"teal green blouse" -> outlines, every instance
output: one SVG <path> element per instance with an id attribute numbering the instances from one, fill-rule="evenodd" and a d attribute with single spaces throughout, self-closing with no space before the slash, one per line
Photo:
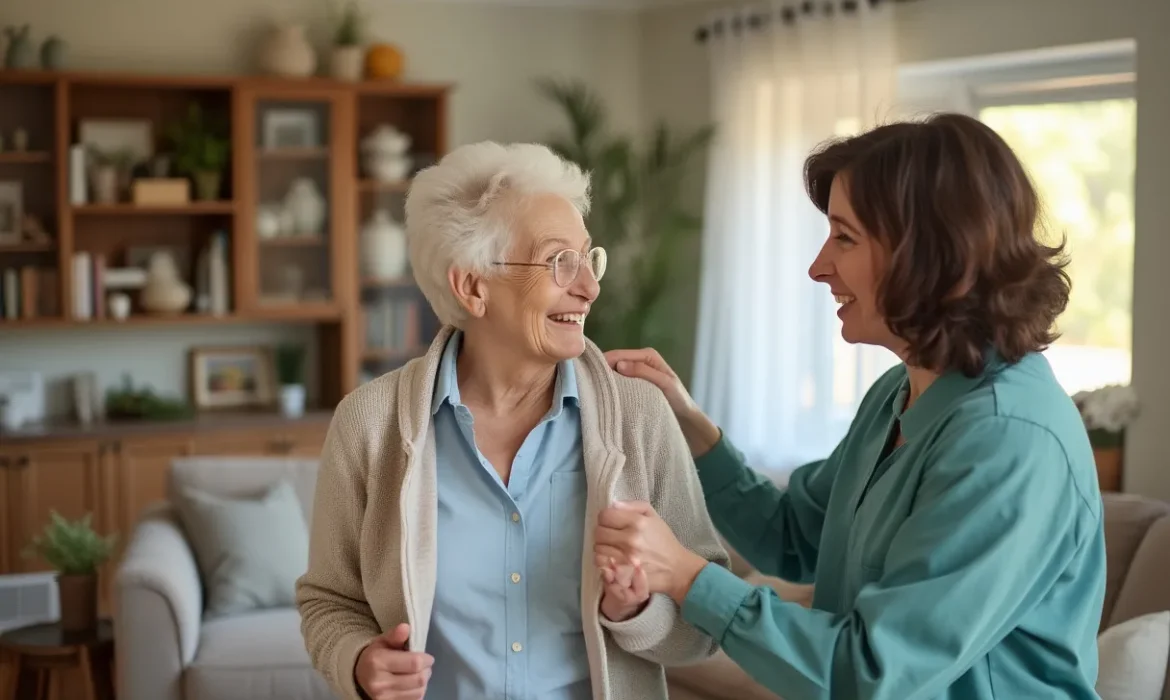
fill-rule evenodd
<path id="1" fill-rule="evenodd" d="M 789 700 L 847 698 L 854 700 L 1096 698 L 1097 634 L 1105 589 L 1105 558 L 1102 507 L 1091 448 L 1079 414 L 1040 354 L 1010 365 L 993 358 L 980 376 L 943 375 L 904 413 L 908 382 L 904 365 L 890 370 L 868 391 L 845 438 L 827 459 L 795 469 L 785 490 L 752 471 L 726 437 L 696 462 L 710 514 L 729 544 L 764 574 L 816 585 L 812 609 L 780 600 L 769 586 L 753 586 L 718 566 L 707 566 L 695 580 L 681 608 L 685 619 L 720 642 L 727 654 L 759 683 Z M 906 443 L 888 451 L 890 433 L 898 421 Z"/>

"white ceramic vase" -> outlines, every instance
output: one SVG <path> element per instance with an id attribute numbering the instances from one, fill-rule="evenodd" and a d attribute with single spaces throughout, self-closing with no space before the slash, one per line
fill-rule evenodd
<path id="1" fill-rule="evenodd" d="M 405 229 L 384 210 L 377 210 L 365 224 L 362 229 L 360 243 L 364 276 L 378 279 L 395 279 L 406 275 L 408 261 Z"/>
<path id="2" fill-rule="evenodd" d="M 410 174 L 412 160 L 408 153 L 413 139 L 407 134 L 388 124 L 383 124 L 371 131 L 362 141 L 363 167 L 369 177 L 382 182 L 392 182 L 404 179 Z"/>
<path id="3" fill-rule="evenodd" d="M 316 55 L 306 36 L 305 27 L 298 24 L 285 24 L 273 28 L 262 49 L 260 60 L 262 69 L 269 74 L 290 77 L 304 77 L 312 75 L 316 69 L 317 61 Z"/>
<path id="4" fill-rule="evenodd" d="M 140 303 L 145 310 L 155 313 L 179 313 L 185 310 L 190 303 L 192 295 L 191 287 L 181 280 L 174 258 L 167 252 L 157 252 L 151 256 L 148 268 L 146 282 L 141 292 Z"/>
<path id="5" fill-rule="evenodd" d="M 362 78 L 364 57 L 363 47 L 358 46 L 333 46 L 330 56 L 330 73 L 333 78 L 345 81 L 357 81 Z"/>
<path id="6" fill-rule="evenodd" d="M 313 236 L 322 234 L 326 215 L 326 200 L 312 179 L 306 178 L 298 178 L 292 184 L 284 200 L 284 207 L 289 213 L 297 235 Z"/>
<path id="7" fill-rule="evenodd" d="M 281 385 L 280 394 L 281 412 L 284 417 L 291 418 L 297 418 L 303 416 L 305 409 L 305 405 L 306 391 L 304 385 L 299 384 Z"/>

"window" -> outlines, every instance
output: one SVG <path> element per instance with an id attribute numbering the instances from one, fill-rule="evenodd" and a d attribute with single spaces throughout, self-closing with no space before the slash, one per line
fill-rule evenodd
<path id="1" fill-rule="evenodd" d="M 1131 379 L 1132 295 L 1134 236 L 1134 180 L 1136 124 L 1132 41 L 911 67 L 899 77 L 906 110 L 913 112 L 940 109 L 963 111 L 979 118 L 1007 141 L 1026 167 L 1041 197 L 1044 239 L 1048 242 L 1066 241 L 1072 290 L 1067 309 L 1056 322 L 1061 338 L 1045 353 L 1064 389 L 1071 393 L 1108 384 L 1127 384 Z"/>
<path id="2" fill-rule="evenodd" d="M 1068 307 L 1056 323 L 1061 336 L 1046 353 L 1061 384 L 1068 393 L 1130 381 L 1131 361 L 1134 225 L 1135 101 L 1132 97 L 1086 101 L 996 106 L 980 109 L 979 117 L 1010 144 L 1028 169 L 1043 202 L 1047 237 L 1053 242 L 1065 238 L 1070 259 L 1068 272 L 1073 284 Z"/>

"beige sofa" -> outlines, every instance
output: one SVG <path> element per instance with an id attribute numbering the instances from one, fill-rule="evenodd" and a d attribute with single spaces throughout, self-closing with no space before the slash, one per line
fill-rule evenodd
<path id="1" fill-rule="evenodd" d="M 1170 610 L 1170 584 L 1168 578 L 1170 555 L 1170 504 L 1125 494 L 1104 493 L 1107 561 L 1107 585 L 1100 631 L 1150 612 Z M 720 651 L 715 657 L 698 665 L 668 670 L 671 700 L 777 700 L 779 696 L 768 691 L 751 679 Z M 760 575 L 740 558 L 733 555 L 735 572 L 750 581 L 772 585 L 782 598 L 806 603 L 812 590 Z M 1162 700 L 1170 700 L 1170 666 L 1168 666 Z"/>
<path id="2" fill-rule="evenodd" d="M 195 559 L 171 506 L 162 503 L 143 517 L 133 534 L 115 580 L 118 700 L 325 700 L 333 697 L 323 679 L 311 668 L 299 630 L 299 618 L 294 608 L 269 610 L 209 621 L 203 620 L 203 592 Z M 1170 505 L 1129 496 L 1107 495 L 1106 501 L 1108 564 L 1108 586 L 1103 623 L 1114 624 L 1148 612 L 1170 609 L 1170 586 L 1166 585 L 1165 562 L 1170 556 Z M 280 479 L 293 483 L 306 517 L 311 519 L 317 460 L 274 458 L 187 458 L 174 461 L 170 486 L 187 485 L 226 497 L 259 496 Z M 762 689 L 721 653 L 700 665 L 668 670 L 671 700 L 774 700 L 778 697 Z M 749 580 L 774 586 L 782 597 L 807 604 L 812 589 L 761 576 L 733 554 L 733 569 Z M 1170 681 L 1163 699 L 1170 700 Z"/>

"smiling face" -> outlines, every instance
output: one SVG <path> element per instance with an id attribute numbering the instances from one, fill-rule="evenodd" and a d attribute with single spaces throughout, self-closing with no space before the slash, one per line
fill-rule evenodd
<path id="1" fill-rule="evenodd" d="M 591 305 L 600 292 L 599 284 L 590 272 L 586 254 L 590 249 L 591 241 L 580 214 L 568 200 L 557 195 L 543 194 L 530 196 L 514 203 L 516 223 L 508 253 L 501 262 L 526 264 L 501 266 L 496 274 L 482 281 L 486 302 L 481 316 L 475 320 L 492 336 L 513 347 L 520 356 L 553 363 L 579 356 L 585 349 L 583 326 Z M 556 254 L 566 249 L 578 252 L 581 258 L 578 274 L 563 287 L 558 285 L 551 267 Z"/>
<path id="2" fill-rule="evenodd" d="M 839 173 L 833 181 L 828 202 L 829 236 L 810 268 L 809 275 L 815 281 L 827 284 L 839 306 L 837 314 L 842 321 L 842 336 L 847 342 L 880 345 L 900 354 L 904 344 L 891 333 L 878 306 L 878 288 L 886 267 L 887 256 L 880 243 L 861 226 L 849 200 L 848 178 Z"/>

